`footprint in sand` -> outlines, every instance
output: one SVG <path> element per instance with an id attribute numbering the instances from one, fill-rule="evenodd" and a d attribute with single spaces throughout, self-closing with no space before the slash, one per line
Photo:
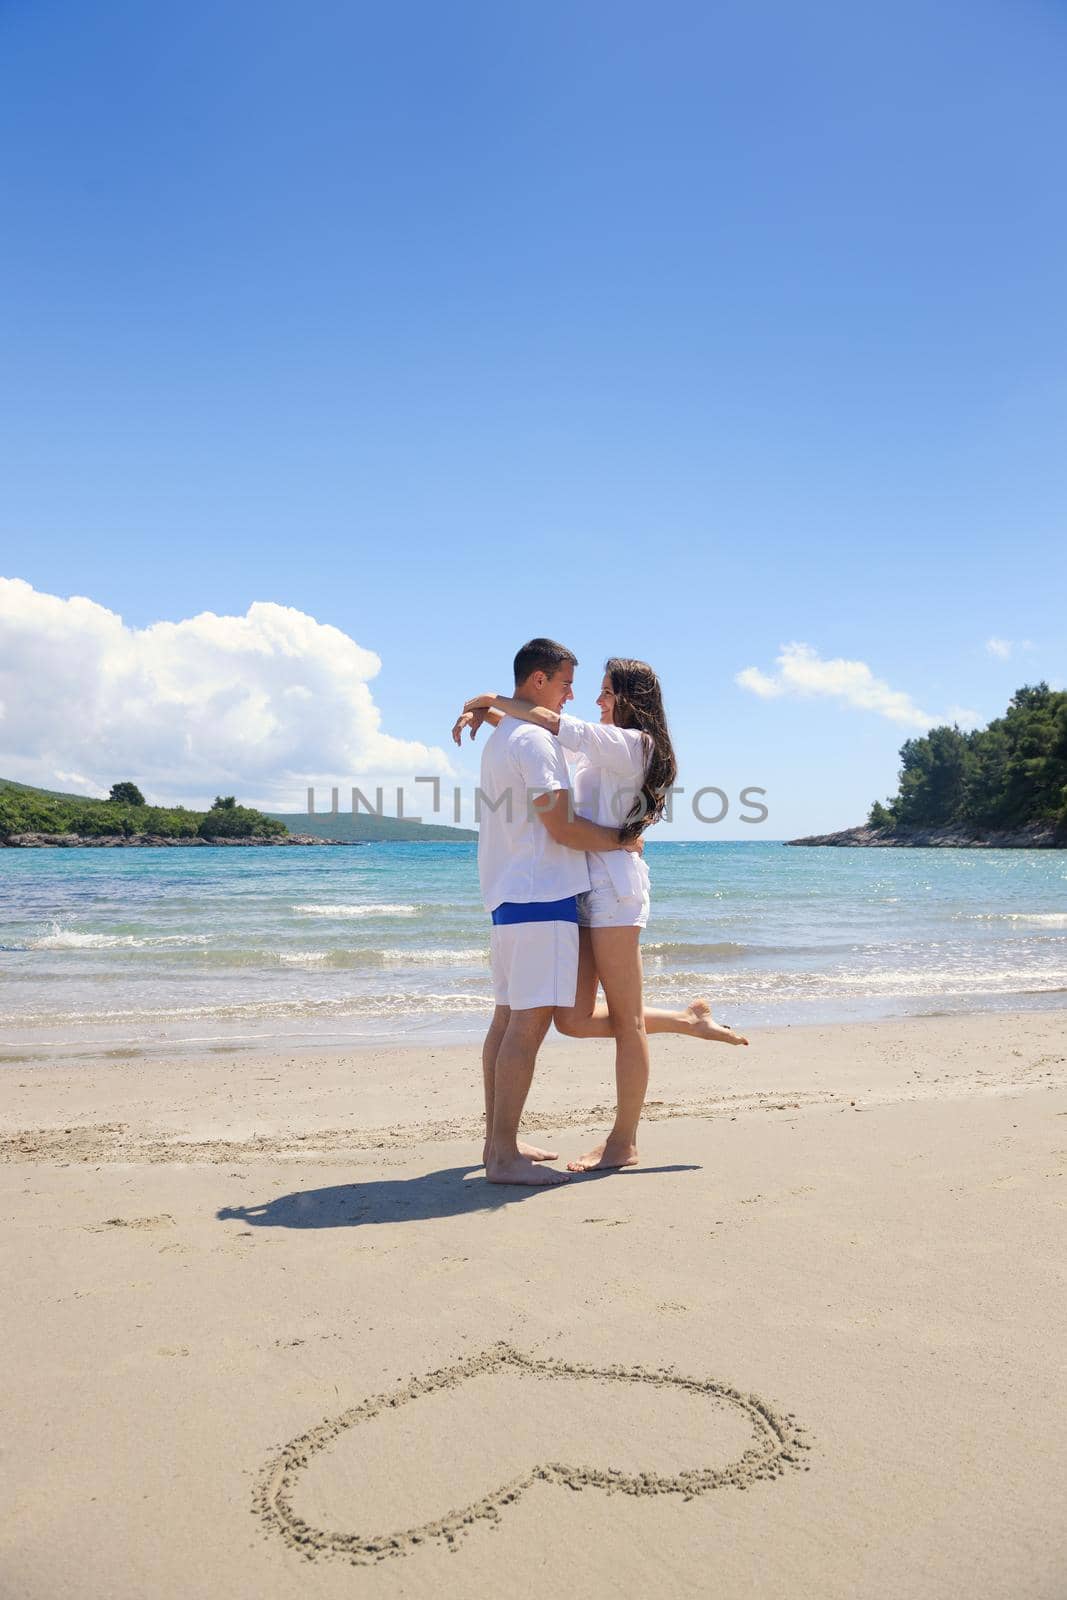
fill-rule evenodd
<path id="1" fill-rule="evenodd" d="M 151 1231 L 174 1226 L 174 1218 L 169 1214 L 162 1214 L 154 1216 L 130 1218 L 117 1217 L 106 1219 L 104 1226 L 109 1227 L 123 1227 L 138 1230 Z"/>
<path id="2" fill-rule="evenodd" d="M 603 1367 L 530 1356 L 500 1343 L 487 1351 L 374 1396 L 292 1440 L 263 1469 L 254 1494 L 254 1511 L 290 1545 L 309 1557 L 332 1554 L 359 1565 L 442 1543 L 449 1547 L 480 1522 L 495 1523 L 536 1482 L 636 1496 L 669 1494 L 691 1499 L 725 1487 L 745 1488 L 805 1467 L 802 1456 L 809 1448 L 792 1414 L 779 1414 L 756 1395 L 746 1395 L 716 1380 L 642 1368 Z M 394 1470 L 396 1461 L 418 1460 L 420 1470 L 406 1477 Z"/>

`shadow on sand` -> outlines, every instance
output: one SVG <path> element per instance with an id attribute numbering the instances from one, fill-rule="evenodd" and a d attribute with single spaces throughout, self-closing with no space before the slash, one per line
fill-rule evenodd
<path id="1" fill-rule="evenodd" d="M 299 1228 L 339 1227 L 422 1220 L 494 1210 L 552 1192 L 548 1188 L 496 1185 L 469 1177 L 484 1170 L 481 1166 L 458 1166 L 426 1173 L 416 1177 L 337 1185 L 287 1194 L 258 1205 L 222 1208 L 215 1214 L 219 1220 L 239 1220 L 253 1226 Z M 629 1180 L 648 1176 L 701 1170 L 699 1166 L 678 1164 L 575 1174 L 564 1188 L 611 1178 Z"/>

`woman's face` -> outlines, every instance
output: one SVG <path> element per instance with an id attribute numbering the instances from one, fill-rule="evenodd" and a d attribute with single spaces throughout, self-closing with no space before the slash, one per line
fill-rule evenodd
<path id="1" fill-rule="evenodd" d="M 601 686 L 601 690 L 596 702 L 600 710 L 600 720 L 602 724 L 614 724 L 615 695 L 613 691 L 610 675 L 605 674 Z"/>

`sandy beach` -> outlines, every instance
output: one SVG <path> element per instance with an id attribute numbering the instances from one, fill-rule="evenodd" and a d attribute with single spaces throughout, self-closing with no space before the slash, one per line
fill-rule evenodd
<path id="1" fill-rule="evenodd" d="M 1067 1592 L 1063 1238 L 1067 1221 L 1067 1011 L 755 1030 L 748 1051 L 656 1038 L 641 1168 L 535 1193 L 486 1185 L 480 1169 L 480 1060 L 469 1047 L 108 1059 L 6 1062 L 0 1083 L 3 1164 L 5 1505 L 0 1591 L 12 1600 L 188 1600 L 192 1597 L 498 1596 L 528 1585 L 600 1595 L 790 1596 L 792 1600 L 1060 1600 Z M 552 1038 L 542 1054 L 526 1125 L 568 1157 L 602 1127 L 611 1092 L 611 1048 Z"/>

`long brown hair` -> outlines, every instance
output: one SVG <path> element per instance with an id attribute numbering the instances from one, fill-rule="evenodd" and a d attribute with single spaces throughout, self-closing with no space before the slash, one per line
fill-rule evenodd
<path id="1" fill-rule="evenodd" d="M 677 764 L 668 728 L 659 680 L 653 669 L 645 662 L 622 658 L 610 658 L 605 665 L 615 699 L 613 720 L 616 726 L 640 729 L 650 737 L 652 745 L 641 794 L 636 797 L 620 833 L 624 839 L 632 839 L 664 815 L 669 791 L 677 777 Z"/>

